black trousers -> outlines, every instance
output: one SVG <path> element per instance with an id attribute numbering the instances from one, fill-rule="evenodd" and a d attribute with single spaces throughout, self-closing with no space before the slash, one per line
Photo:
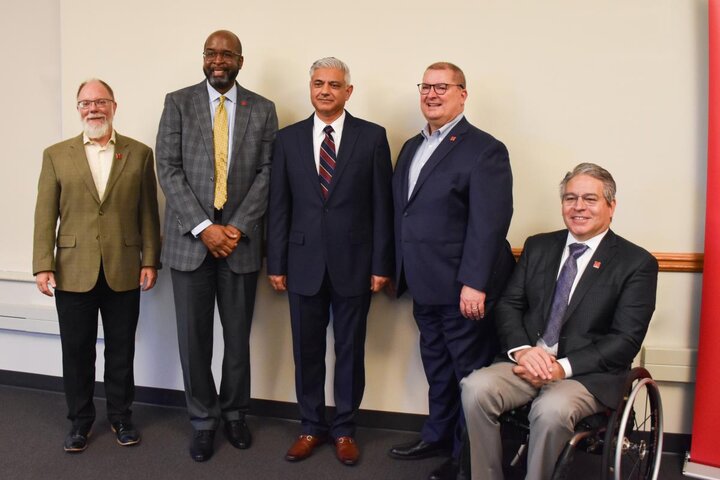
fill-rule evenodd
<path id="1" fill-rule="evenodd" d="M 111 421 L 129 420 L 131 415 L 130 407 L 134 398 L 134 367 L 135 337 L 139 312 L 140 288 L 122 292 L 115 292 L 108 285 L 101 267 L 97 283 L 90 291 L 81 293 L 56 290 L 55 294 L 61 338 L 64 388 L 68 409 L 68 419 L 78 426 L 91 426 L 95 419 L 95 409 L 93 401 L 98 320 L 98 311 L 102 317 L 105 344 L 104 355 L 105 360 L 104 379 L 107 403 L 107 417 Z"/>

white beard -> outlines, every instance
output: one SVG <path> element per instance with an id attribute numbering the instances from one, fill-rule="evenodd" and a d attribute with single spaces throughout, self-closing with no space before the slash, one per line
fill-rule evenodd
<path id="1" fill-rule="evenodd" d="M 106 118 L 101 125 L 90 125 L 87 121 L 83 120 L 83 129 L 86 136 L 91 139 L 96 139 L 104 137 L 108 133 L 109 127 L 109 123 Z"/>

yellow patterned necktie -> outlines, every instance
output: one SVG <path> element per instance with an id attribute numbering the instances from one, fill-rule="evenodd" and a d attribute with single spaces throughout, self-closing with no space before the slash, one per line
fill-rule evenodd
<path id="1" fill-rule="evenodd" d="M 215 178 L 214 201 L 214 208 L 219 210 L 222 209 L 227 199 L 227 178 L 228 156 L 228 124 L 227 113 L 224 103 L 226 98 L 222 95 L 219 100 L 219 104 L 216 110 L 213 127 L 213 134 L 215 157 Z"/>

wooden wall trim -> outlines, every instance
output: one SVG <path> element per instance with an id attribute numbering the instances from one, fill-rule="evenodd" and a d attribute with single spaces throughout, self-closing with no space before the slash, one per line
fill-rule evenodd
<path id="1" fill-rule="evenodd" d="M 704 253 L 684 253 L 662 252 L 652 252 L 658 261 L 661 272 L 683 272 L 690 273 L 703 271 Z M 514 255 L 517 260 L 522 252 L 522 247 L 516 247 L 512 249 Z"/>

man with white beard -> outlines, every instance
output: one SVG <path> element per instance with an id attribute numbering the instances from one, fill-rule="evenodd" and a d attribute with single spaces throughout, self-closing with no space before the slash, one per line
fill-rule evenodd
<path id="1" fill-rule="evenodd" d="M 117 107 L 112 89 L 103 80 L 93 79 L 80 84 L 77 95 L 77 107 L 83 127 L 82 134 L 49 147 L 44 151 L 36 205 L 33 256 L 33 271 L 38 289 L 44 294 L 55 298 L 61 337 L 64 387 L 71 429 L 65 439 L 64 450 L 70 454 L 85 451 L 95 415 L 93 400 L 97 332 L 99 311 L 103 321 L 105 366 L 104 373 L 108 420 L 118 443 L 123 446 L 136 445 L 141 437 L 132 423 L 130 407 L 134 398 L 133 360 L 141 290 L 146 291 L 154 287 L 159 263 L 160 244 L 157 188 L 152 150 L 146 145 L 114 132 L 112 122 Z"/>

